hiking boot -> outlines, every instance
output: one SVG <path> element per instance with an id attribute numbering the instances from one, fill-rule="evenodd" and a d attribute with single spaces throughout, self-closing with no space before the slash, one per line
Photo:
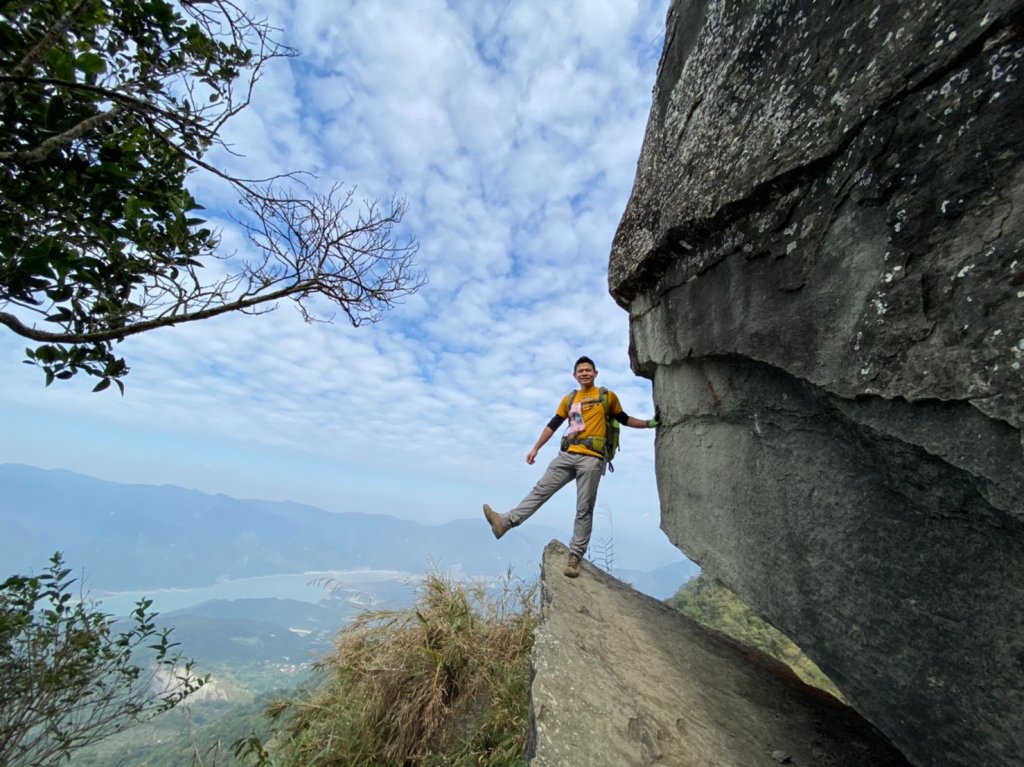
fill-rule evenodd
<path id="1" fill-rule="evenodd" d="M 507 531 L 509 527 L 506 521 L 488 505 L 484 503 L 483 508 L 484 515 L 496 539 L 500 539 Z"/>
<path id="2" fill-rule="evenodd" d="M 580 556 L 574 553 L 570 553 L 568 557 L 568 562 L 564 571 L 564 575 L 571 578 L 575 578 L 579 576 L 580 572 L 580 566 L 581 560 Z"/>

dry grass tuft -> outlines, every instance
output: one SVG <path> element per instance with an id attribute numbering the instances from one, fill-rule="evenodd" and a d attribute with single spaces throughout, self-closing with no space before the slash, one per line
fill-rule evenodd
<path id="1" fill-rule="evenodd" d="M 529 691 L 529 655 L 538 618 L 537 587 L 507 576 L 494 588 L 482 582 L 467 584 L 433 573 L 425 579 L 417 604 L 408 610 L 364 613 L 340 633 L 335 650 L 320 663 L 325 681 L 310 695 L 279 704 L 270 713 L 282 723 L 272 746 L 275 764 L 308 767 L 427 767 L 433 765 L 492 767 L 524 763 Z"/>

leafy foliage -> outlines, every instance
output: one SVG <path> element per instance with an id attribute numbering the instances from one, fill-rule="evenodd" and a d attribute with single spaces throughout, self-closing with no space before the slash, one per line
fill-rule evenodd
<path id="1" fill-rule="evenodd" d="M 324 682 L 308 695 L 279 703 L 269 713 L 281 723 L 274 740 L 266 747 L 254 740 L 237 743 L 239 750 L 256 757 L 259 763 L 288 767 L 415 767 L 433 765 L 497 767 L 524 763 L 530 678 L 529 654 L 537 621 L 536 588 L 507 578 L 499 596 L 490 596 L 484 583 L 467 586 L 434 574 L 426 577 L 417 606 L 407 610 L 365 613 L 341 632 L 336 651 L 321 662 Z"/>
<path id="2" fill-rule="evenodd" d="M 272 38 L 274 30 L 227 0 L 8 0 L 0 16 L 0 210 L 0 311 L 0 324 L 40 344 L 27 350 L 28 361 L 44 368 L 48 383 L 83 372 L 100 378 L 97 391 L 128 374 L 126 362 L 114 354 L 113 345 L 131 334 L 235 311 L 267 311 L 281 298 L 295 299 L 306 320 L 329 319 L 339 310 L 355 325 L 374 320 L 400 296 L 414 292 L 423 282 L 411 269 L 416 244 L 395 242 L 391 233 L 404 215 L 404 202 L 367 203 L 353 221 L 348 219 L 354 196 L 335 185 L 322 194 L 312 193 L 295 172 L 258 182 L 231 176 L 205 159 L 227 121 L 247 107 L 260 73 L 271 60 L 295 54 Z M 254 258 L 237 262 L 219 252 L 219 237 L 198 214 L 202 209 L 185 184 L 196 170 L 229 182 L 240 198 L 239 222 L 248 231 Z M 226 276 L 203 278 L 202 266 L 212 257 L 227 260 Z M 316 309 L 314 297 L 327 298 L 329 313 Z M 44 327 L 25 322 L 34 316 Z"/>
<path id="3" fill-rule="evenodd" d="M 787 636 L 758 616 L 724 585 L 704 573 L 688 582 L 667 602 L 704 625 L 728 635 L 742 643 L 762 651 L 788 665 L 803 681 L 826 691 L 843 701 L 843 696 L 831 680 Z"/>
<path id="4" fill-rule="evenodd" d="M 70 574 L 59 552 L 52 557 L 48 571 L 36 577 L 12 576 L 0 585 L 0 763 L 8 767 L 39 767 L 61 763 L 77 750 L 135 722 L 142 721 L 177 705 L 206 682 L 192 673 L 192 663 L 183 663 L 169 638 L 169 630 L 157 631 L 148 600 L 139 601 L 128 629 L 116 634 L 112 628 L 114 619 L 72 595 Z"/>

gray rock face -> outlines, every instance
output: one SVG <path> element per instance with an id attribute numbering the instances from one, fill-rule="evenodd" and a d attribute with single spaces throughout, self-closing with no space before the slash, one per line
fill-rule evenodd
<path id="1" fill-rule="evenodd" d="M 570 580 L 561 574 L 569 550 L 554 541 L 546 548 L 542 569 L 542 619 L 533 651 L 531 766 L 536 767 L 631 767 L 645 765 L 688 767 L 788 764 L 822 767 L 904 767 L 908 763 L 878 731 L 856 713 L 827 694 L 803 684 L 789 670 L 769 657 L 743 649 L 722 635 L 707 630 L 665 604 L 639 593 L 584 561 L 580 578 Z"/>
<path id="2" fill-rule="evenodd" d="M 635 188 L 612 247 L 611 292 L 630 313 L 633 367 L 653 380 L 662 419 L 656 449 L 663 529 L 677 546 L 792 638 L 830 675 L 850 700 L 918 765 L 1024 764 L 1024 285 L 1024 164 L 1020 161 L 1024 126 L 1024 12 L 1018 2 L 929 1 L 865 4 L 814 2 L 707 2 L 674 2 Z"/>

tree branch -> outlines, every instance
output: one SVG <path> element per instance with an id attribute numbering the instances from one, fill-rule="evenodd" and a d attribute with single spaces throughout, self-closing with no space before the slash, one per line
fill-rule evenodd
<path id="1" fill-rule="evenodd" d="M 49 28 L 32 49 L 25 54 L 13 70 L 14 75 L 24 75 L 40 62 L 45 56 L 48 50 L 52 48 L 60 37 L 93 0 L 79 0 L 77 4 L 71 8 Z M 6 98 L 14 89 L 7 83 L 0 83 L 0 101 Z"/>
<path id="2" fill-rule="evenodd" d="M 93 84 L 54 78 L 30 77 L 23 75 L 0 75 L 0 84 L 23 85 L 40 85 L 64 88 L 71 91 L 78 91 L 94 94 L 118 103 L 136 113 L 142 115 L 158 115 L 178 127 L 179 130 L 190 129 L 210 140 L 216 132 L 205 127 L 200 119 L 183 119 L 181 115 L 158 106 L 151 98 L 147 99 L 141 98 L 124 91 Z"/>
<path id="3" fill-rule="evenodd" d="M 63 133 L 52 136 L 44 141 L 35 149 L 10 152 L 0 152 L 0 161 L 15 161 L 27 163 L 35 163 L 42 162 L 48 154 L 60 146 L 81 137 L 97 126 L 113 119 L 122 113 L 120 104 L 115 104 L 109 111 L 102 112 L 87 118 Z"/>
<path id="4" fill-rule="evenodd" d="M 239 300 L 202 310 L 173 315 L 165 315 L 123 326 L 82 333 L 45 331 L 26 325 L 10 313 L 0 312 L 0 325 L 5 325 L 15 333 L 31 340 L 47 343 L 86 344 L 119 341 L 125 337 L 156 329 L 210 318 L 234 311 L 243 311 L 259 304 L 273 302 L 311 289 L 313 285 L 300 283 L 271 293 Z"/>

